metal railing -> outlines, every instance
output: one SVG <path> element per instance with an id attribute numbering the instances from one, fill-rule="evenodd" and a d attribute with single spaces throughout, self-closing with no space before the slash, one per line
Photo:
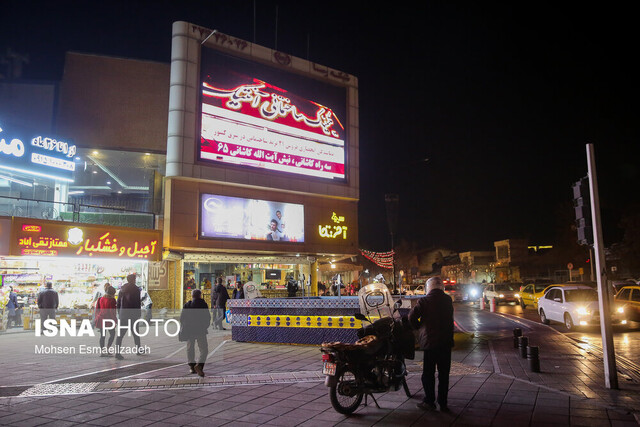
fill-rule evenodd
<path id="1" fill-rule="evenodd" d="M 118 207 L 106 207 L 77 203 L 59 202 L 29 199 L 7 196 L 0 196 L 0 216 L 11 216 L 72 222 L 94 224 L 153 229 L 155 228 L 155 215 L 150 212 L 137 211 Z"/>

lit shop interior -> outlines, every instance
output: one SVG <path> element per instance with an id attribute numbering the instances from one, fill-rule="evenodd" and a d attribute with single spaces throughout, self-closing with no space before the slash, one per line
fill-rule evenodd
<path id="1" fill-rule="evenodd" d="M 93 150 L 73 146 L 73 156 L 47 157 L 46 165 L 40 164 L 14 163 L 12 158 L 0 155 L 0 215 L 105 224 L 144 228 L 154 228 L 154 219 L 152 213 L 161 213 L 162 181 L 165 168 L 165 154 L 108 150 Z M 25 145 L 25 157 L 30 149 L 35 153 L 35 148 Z"/>
<path id="2" fill-rule="evenodd" d="M 98 259 L 27 257 L 0 257 L 0 280 L 4 287 L 12 286 L 18 297 L 18 302 L 22 305 L 28 307 L 36 304 L 37 294 L 46 282 L 51 282 L 54 290 L 58 291 L 59 309 L 90 309 L 93 295 L 96 289 L 104 289 L 104 284 L 109 283 L 117 289 L 126 283 L 126 276 L 132 273 L 137 273 L 136 283 L 147 288 L 148 261 L 144 260 Z"/>

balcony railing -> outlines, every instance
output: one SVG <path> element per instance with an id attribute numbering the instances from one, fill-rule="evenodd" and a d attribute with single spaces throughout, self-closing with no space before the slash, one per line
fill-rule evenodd
<path id="1" fill-rule="evenodd" d="M 76 203 L 58 202 L 19 198 L 7 196 L 0 196 L 0 216 L 11 216 L 73 222 L 150 229 L 155 229 L 155 215 L 150 212 L 144 212 L 114 207 L 105 207 Z"/>

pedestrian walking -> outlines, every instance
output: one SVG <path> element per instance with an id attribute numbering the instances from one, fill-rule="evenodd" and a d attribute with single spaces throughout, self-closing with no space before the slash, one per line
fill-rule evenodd
<path id="1" fill-rule="evenodd" d="M 116 342 L 116 350 L 115 357 L 120 360 L 124 359 L 120 352 L 122 341 L 126 333 L 133 334 L 134 342 L 137 348 L 136 352 L 142 354 L 144 351 L 141 346 L 140 337 L 134 325 L 135 321 L 140 320 L 141 310 L 141 303 L 140 290 L 136 285 L 136 273 L 127 276 L 127 282 L 120 290 L 117 300 L 117 308 L 119 319 L 118 336 Z"/>
<path id="2" fill-rule="evenodd" d="M 40 315 L 42 323 L 43 322 L 48 319 L 52 319 L 55 320 L 55 316 L 59 303 L 58 293 L 52 289 L 52 282 L 47 282 L 44 290 L 39 293 L 37 300 L 37 304 L 40 311 Z"/>
<path id="3" fill-rule="evenodd" d="M 213 323 L 214 329 L 225 330 L 222 323 L 225 317 L 226 303 L 229 297 L 226 287 L 222 283 L 222 278 L 218 278 L 214 290 L 212 291 L 211 304 L 214 312 L 214 316 Z"/>
<path id="4" fill-rule="evenodd" d="M 8 316 L 7 329 L 11 328 L 11 324 L 13 321 L 14 326 L 18 324 L 17 320 L 18 314 L 18 305 L 17 296 L 13 289 L 12 285 L 9 288 L 9 297 L 5 307 L 7 310 Z"/>
<path id="5" fill-rule="evenodd" d="M 116 293 L 116 289 L 110 286 L 106 290 L 106 294 L 97 300 L 95 308 L 95 321 L 94 326 L 99 329 L 100 335 L 99 343 L 101 350 L 101 357 L 105 357 L 109 355 L 109 348 L 111 348 L 115 338 L 115 328 L 109 328 L 109 338 L 107 346 L 105 347 L 106 330 L 104 325 L 105 320 L 110 320 L 114 322 L 114 325 L 117 321 L 115 293 Z"/>
<path id="6" fill-rule="evenodd" d="M 211 317 L 207 303 L 202 299 L 200 290 L 196 289 L 192 291 L 192 299 L 185 304 L 181 313 L 180 320 L 181 329 L 180 332 L 180 341 L 186 341 L 186 345 L 187 359 L 191 374 L 196 373 L 201 377 L 205 376 L 203 369 L 208 353 L 207 330 L 211 321 Z M 196 364 L 195 351 L 195 346 L 197 342 L 199 356 Z"/>
<path id="7" fill-rule="evenodd" d="M 442 412 L 448 411 L 447 400 L 451 359 L 451 350 L 454 344 L 453 333 L 453 306 L 451 298 L 444 291 L 444 284 L 438 275 L 427 280 L 427 291 L 425 296 L 419 299 L 417 305 L 409 312 L 409 321 L 412 327 L 419 331 L 419 344 L 424 353 L 422 381 L 425 396 L 423 401 L 417 405 L 420 409 L 429 410 L 436 409 L 435 403 L 436 399 L 435 392 L 435 370 L 438 369 L 438 390 L 437 401 Z"/>
<path id="8" fill-rule="evenodd" d="M 101 287 L 99 283 L 95 282 L 94 281 L 93 287 L 94 285 L 94 292 L 92 298 L 91 306 L 92 310 L 93 320 L 95 323 L 95 311 L 97 302 L 102 296 L 106 295 L 106 291 L 111 285 L 107 282 L 102 286 Z"/>

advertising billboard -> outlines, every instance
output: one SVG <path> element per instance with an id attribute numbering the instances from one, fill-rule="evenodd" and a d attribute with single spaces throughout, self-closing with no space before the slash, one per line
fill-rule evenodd
<path id="1" fill-rule="evenodd" d="M 304 205 L 296 204 L 225 196 L 210 194 L 201 194 L 200 223 L 200 236 L 204 238 L 221 238 L 286 242 L 304 242 Z"/>
<path id="2" fill-rule="evenodd" d="M 225 55 L 213 49 L 203 48 L 201 62 L 201 109 L 200 138 L 198 150 L 200 161 L 211 161 L 281 172 L 323 179 L 346 181 L 346 89 L 256 63 Z"/>

